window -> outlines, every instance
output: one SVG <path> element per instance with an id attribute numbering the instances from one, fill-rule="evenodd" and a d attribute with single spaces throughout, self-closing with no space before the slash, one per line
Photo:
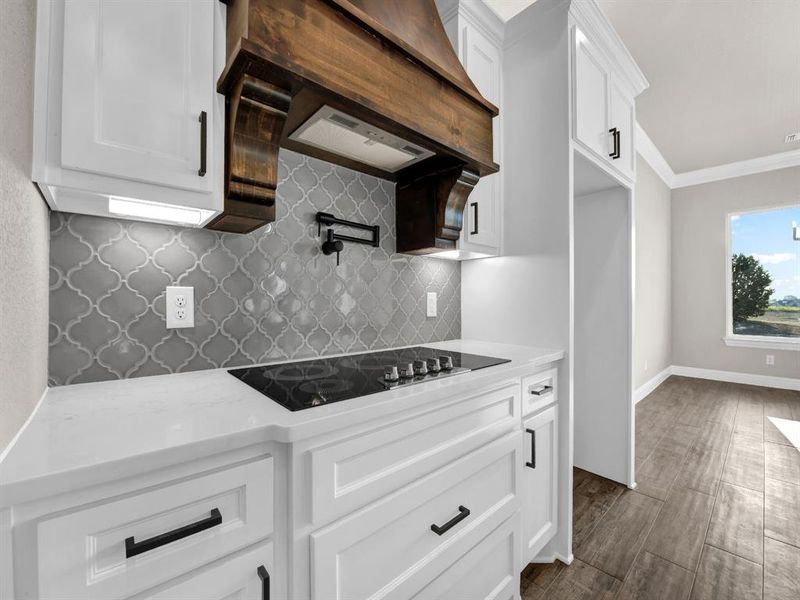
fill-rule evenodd
<path id="1" fill-rule="evenodd" d="M 750 345 L 774 348 L 800 344 L 800 205 L 729 215 L 728 316 L 728 328 L 726 340 L 730 345 Z"/>

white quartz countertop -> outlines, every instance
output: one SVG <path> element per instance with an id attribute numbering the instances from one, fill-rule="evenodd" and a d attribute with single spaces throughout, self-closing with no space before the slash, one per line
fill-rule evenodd
<path id="1" fill-rule="evenodd" d="M 292 412 L 220 369 L 51 388 L 0 464 L 0 507 L 163 467 L 260 442 L 292 442 L 411 408 L 424 401 L 428 403 L 503 377 L 515 377 L 563 358 L 564 351 L 466 340 L 420 344 L 438 349 L 511 359 L 511 363 L 305 410 Z"/>

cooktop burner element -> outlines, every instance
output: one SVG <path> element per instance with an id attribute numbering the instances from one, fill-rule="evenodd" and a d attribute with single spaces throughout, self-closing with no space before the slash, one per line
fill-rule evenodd
<path id="1" fill-rule="evenodd" d="M 313 359 L 307 361 L 233 369 L 229 373 L 291 411 L 295 411 L 376 393 L 401 386 L 411 385 L 510 362 L 506 359 L 445 351 L 420 346 L 409 348 L 337 357 Z"/>

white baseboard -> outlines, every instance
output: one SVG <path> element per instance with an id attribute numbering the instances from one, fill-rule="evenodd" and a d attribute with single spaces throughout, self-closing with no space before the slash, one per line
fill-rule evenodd
<path id="1" fill-rule="evenodd" d="M 800 390 L 800 379 L 743 373 L 681 366 L 672 366 L 671 370 L 674 375 L 728 382 L 775 388 L 795 390 Z"/>
<path id="2" fill-rule="evenodd" d="M 634 404 L 639 402 L 653 391 L 665 381 L 669 376 L 673 374 L 673 366 L 669 366 L 636 389 L 633 394 Z"/>

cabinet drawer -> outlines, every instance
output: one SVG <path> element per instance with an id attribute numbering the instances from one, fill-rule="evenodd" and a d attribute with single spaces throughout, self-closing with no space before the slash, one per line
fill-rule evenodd
<path id="1" fill-rule="evenodd" d="M 416 480 L 517 427 L 519 422 L 519 386 L 512 384 L 495 390 L 472 396 L 403 421 L 392 423 L 365 433 L 310 450 L 312 481 L 312 522 L 321 525 L 371 502 Z"/>
<path id="2" fill-rule="evenodd" d="M 322 530 L 311 535 L 313 597 L 320 600 L 363 598 L 407 598 L 416 593 L 518 509 L 518 491 L 521 447 L 519 433 L 511 433 L 392 495 Z"/>
<path id="3" fill-rule="evenodd" d="M 533 375 L 527 376 L 522 379 L 522 415 L 526 416 L 556 402 L 557 398 L 557 369 L 549 369 Z"/>
<path id="4" fill-rule="evenodd" d="M 518 597 L 519 590 L 518 555 L 518 540 L 520 528 L 520 516 L 519 511 L 490 534 L 417 595 L 414 600 L 456 599 L 463 600 L 512 600 Z"/>
<path id="5" fill-rule="evenodd" d="M 273 543 L 259 545 L 259 546 L 243 554 L 229 560 L 219 561 L 203 569 L 199 574 L 173 585 L 169 585 L 151 594 L 145 593 L 139 600 L 264 600 L 275 596 L 275 578 L 273 556 Z"/>
<path id="6" fill-rule="evenodd" d="M 270 535 L 273 529 L 273 458 L 266 458 L 44 520 L 38 525 L 39 589 L 41 598 L 76 598 L 106 600 L 125 597 L 161 583 Z"/>

